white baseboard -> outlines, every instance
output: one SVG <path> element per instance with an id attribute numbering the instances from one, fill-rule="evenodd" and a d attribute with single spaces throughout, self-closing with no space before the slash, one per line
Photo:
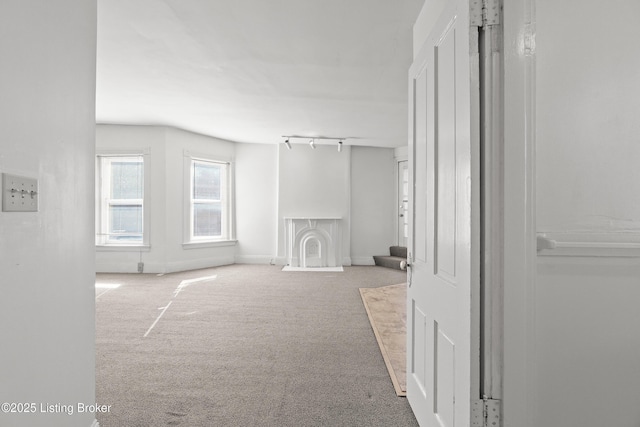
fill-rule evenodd
<path id="1" fill-rule="evenodd" d="M 169 273 L 234 264 L 258 264 L 287 265 L 287 259 L 284 257 L 277 257 L 269 255 L 238 255 L 234 256 L 230 254 L 219 257 L 208 257 L 168 262 L 164 265 L 160 263 L 149 261 L 144 262 L 144 273 L 151 273 L 155 274 L 164 273 Z M 101 273 L 138 273 L 137 264 L 129 260 L 118 262 L 96 262 L 96 272 Z M 374 265 L 373 257 L 343 257 L 342 262 L 342 266 L 359 265 Z"/>
<path id="2" fill-rule="evenodd" d="M 283 266 L 288 264 L 288 260 L 286 257 L 278 256 L 280 257 L 276 257 L 275 260 L 276 265 L 281 265 Z"/>
<path id="3" fill-rule="evenodd" d="M 235 263 L 242 264 L 276 264 L 276 257 L 268 255 L 235 255 Z"/>
<path id="4" fill-rule="evenodd" d="M 96 272 L 101 273 L 137 273 L 137 263 L 129 262 L 103 262 L 97 261 L 95 266 Z M 145 263 L 145 272 L 151 272 Z"/>
<path id="5" fill-rule="evenodd" d="M 352 265 L 361 266 L 371 266 L 376 265 L 372 256 L 362 256 L 360 257 L 351 257 L 351 259 Z"/>
<path id="6" fill-rule="evenodd" d="M 280 257 L 282 256 L 278 257 L 275 257 L 274 260 L 275 264 L 284 266 L 288 265 L 288 259 L 285 257 Z M 352 258 L 350 257 L 343 257 L 342 260 L 342 266 L 351 266 L 352 264 Z"/>
<path id="7" fill-rule="evenodd" d="M 343 272 L 344 270 L 342 266 L 336 267 L 317 267 L 311 268 L 299 267 L 295 267 L 285 266 L 281 271 L 290 272 Z"/>
<path id="8" fill-rule="evenodd" d="M 215 267 L 234 264 L 235 260 L 233 255 L 220 257 L 212 257 L 197 259 L 193 259 L 169 262 L 166 265 L 166 273 L 194 270 L 198 269 Z"/>
<path id="9" fill-rule="evenodd" d="M 233 264 L 236 262 L 233 254 L 221 257 L 200 258 L 176 261 L 168 262 L 164 265 L 160 263 L 150 262 L 144 262 L 143 273 L 161 274 L 192 270 Z M 137 267 L 137 263 L 129 262 L 100 262 L 96 263 L 96 272 L 101 273 L 138 273 Z"/>
<path id="10" fill-rule="evenodd" d="M 103 261 L 96 261 L 95 270 L 99 273 L 138 273 L 138 269 L 137 261 L 125 260 L 127 261 L 111 261 L 107 262 Z M 165 273 L 164 267 L 161 263 L 150 261 L 144 261 L 143 273 Z"/>

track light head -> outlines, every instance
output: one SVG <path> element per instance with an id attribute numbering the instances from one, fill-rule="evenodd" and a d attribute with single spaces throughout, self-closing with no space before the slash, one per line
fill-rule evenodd
<path id="1" fill-rule="evenodd" d="M 288 137 L 284 142 L 285 146 L 290 150 L 292 149 L 292 147 L 290 143 Z"/>
<path id="2" fill-rule="evenodd" d="M 315 146 L 315 140 L 313 139 L 311 139 L 309 143 L 311 148 L 313 149 L 317 148 Z"/>
<path id="3" fill-rule="evenodd" d="M 338 152 L 341 152 L 342 150 L 342 143 L 343 145 L 342 141 L 339 141 L 338 144 Z"/>

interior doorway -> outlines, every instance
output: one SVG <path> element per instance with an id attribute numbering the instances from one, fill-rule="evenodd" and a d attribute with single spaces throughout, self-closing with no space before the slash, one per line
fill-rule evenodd
<path id="1" fill-rule="evenodd" d="M 397 162 L 398 166 L 397 170 L 398 174 L 397 179 L 398 187 L 397 196 L 398 194 L 397 207 L 398 224 L 397 231 L 397 246 L 407 247 L 407 243 L 409 228 L 408 218 L 409 190 L 409 179 L 408 160 L 402 160 Z"/>

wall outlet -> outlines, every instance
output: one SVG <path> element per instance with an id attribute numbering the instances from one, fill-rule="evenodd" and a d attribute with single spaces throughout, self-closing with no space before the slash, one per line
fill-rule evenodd
<path id="1" fill-rule="evenodd" d="M 139 262 L 138 265 L 138 271 L 139 273 L 143 273 L 144 268 L 144 264 L 143 262 Z"/>
<path id="2" fill-rule="evenodd" d="M 38 183 L 37 179 L 2 173 L 2 210 L 5 212 L 38 212 Z"/>

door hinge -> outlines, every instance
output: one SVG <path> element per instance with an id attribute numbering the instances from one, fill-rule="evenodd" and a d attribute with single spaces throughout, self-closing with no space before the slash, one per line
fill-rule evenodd
<path id="1" fill-rule="evenodd" d="M 501 400 L 493 399 L 483 398 L 485 399 L 472 401 L 471 412 L 471 427 L 501 427 L 501 420 L 500 416 L 501 412 Z"/>
<path id="2" fill-rule="evenodd" d="M 500 23 L 500 0 L 470 0 L 470 11 L 469 18 L 471 27 L 479 27 L 484 28 L 488 26 L 497 25 Z"/>

